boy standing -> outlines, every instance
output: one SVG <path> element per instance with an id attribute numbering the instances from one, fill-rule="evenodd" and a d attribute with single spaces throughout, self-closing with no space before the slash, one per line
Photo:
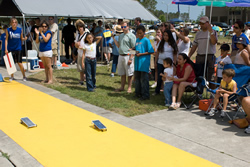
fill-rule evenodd
<path id="1" fill-rule="evenodd" d="M 134 65 L 134 69 L 135 69 L 134 73 L 135 79 L 135 91 L 136 97 L 140 97 L 140 100 L 145 100 L 150 98 L 149 91 L 149 73 L 148 75 L 150 64 L 150 55 L 155 52 L 150 42 L 150 40 L 145 37 L 144 38 L 145 32 L 145 27 L 140 25 L 139 25 L 136 30 L 137 36 L 138 37 L 136 40 L 135 50 L 140 53 L 135 54 Z"/>
<path id="2" fill-rule="evenodd" d="M 214 99 L 213 108 L 212 107 L 208 114 L 209 116 L 213 116 L 214 115 L 216 110 L 215 108 L 219 102 L 219 98 L 222 97 L 223 97 L 223 109 L 220 116 L 223 117 L 225 116 L 225 112 L 228 102 L 228 96 L 234 93 L 236 93 L 237 87 L 237 83 L 232 79 L 235 75 L 235 71 L 232 69 L 225 69 L 227 70 L 223 70 L 222 74 L 222 78 L 219 89 L 216 92 Z"/>
<path id="3" fill-rule="evenodd" d="M 232 64 L 231 58 L 228 55 L 229 50 L 230 52 L 230 46 L 227 44 L 223 44 L 223 46 L 222 44 L 220 48 L 221 52 L 221 56 L 218 57 L 216 61 L 217 67 L 217 83 L 221 83 L 222 77 L 222 72 L 224 68 L 225 63 L 226 64 Z"/>
<path id="4" fill-rule="evenodd" d="M 172 99 L 171 95 L 172 91 L 173 81 L 166 78 L 168 77 L 172 77 L 173 75 L 173 68 L 172 66 L 173 62 L 171 58 L 167 58 L 163 60 L 163 65 L 165 69 L 164 70 L 164 74 L 161 73 L 160 76 L 162 76 L 162 80 L 163 80 L 165 84 L 164 85 L 164 90 L 165 102 L 165 106 L 168 107 L 172 104 Z"/>
<path id="5" fill-rule="evenodd" d="M 103 32 L 103 50 L 106 61 L 106 64 L 109 64 L 110 58 L 110 54 L 112 51 L 111 47 L 109 47 L 109 43 L 111 39 L 111 35 L 112 31 L 111 32 L 110 28 L 108 24 L 105 25 L 105 30 Z"/>

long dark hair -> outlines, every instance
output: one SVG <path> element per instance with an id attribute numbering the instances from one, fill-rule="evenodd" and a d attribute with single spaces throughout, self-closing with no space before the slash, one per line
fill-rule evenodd
<path id="1" fill-rule="evenodd" d="M 160 53 L 164 52 L 164 43 L 167 42 L 168 42 L 168 43 L 174 50 L 174 52 L 172 53 L 177 54 L 178 50 L 177 44 L 176 43 L 174 39 L 171 31 L 169 30 L 165 30 L 163 34 L 162 40 L 161 40 L 159 45 L 158 50 Z M 167 33 L 168 35 L 168 41 L 165 41 L 164 38 L 164 33 Z"/>

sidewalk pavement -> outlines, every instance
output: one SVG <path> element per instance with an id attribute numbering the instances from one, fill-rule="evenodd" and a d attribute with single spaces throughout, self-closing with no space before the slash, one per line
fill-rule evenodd
<path id="1" fill-rule="evenodd" d="M 20 71 L 15 74 L 17 81 L 31 87 L 79 107 L 109 119 L 132 129 L 147 135 L 161 141 L 193 154 L 225 167 L 246 167 L 250 166 L 250 162 L 249 158 L 250 152 L 249 148 L 250 144 L 249 140 L 250 136 L 244 133 L 244 129 L 240 129 L 233 125 L 229 124 L 227 118 L 222 119 L 217 116 L 209 119 L 204 116 L 204 112 L 199 110 L 196 105 L 192 110 L 187 110 L 183 108 L 173 111 L 163 110 L 132 117 L 127 117 L 108 111 L 104 109 L 81 101 L 70 97 L 57 91 L 45 87 L 29 81 L 25 82 L 21 81 L 22 77 Z M 17 166 L 42 166 L 37 164 L 38 162 L 24 150 L 21 149 L 23 153 L 20 153 L 19 146 L 7 136 L 4 133 L 0 132 L 0 150 L 5 153 L 7 153 L 10 157 L 11 162 Z M 3 163 L 8 163 L 13 166 L 10 162 L 3 158 L 0 158 L 0 167 L 1 167 Z M 8 76 L 4 68 L 0 67 L 0 72 L 4 77 Z M 33 74 L 27 72 L 26 75 Z M 6 142 L 13 143 L 8 145 Z"/>

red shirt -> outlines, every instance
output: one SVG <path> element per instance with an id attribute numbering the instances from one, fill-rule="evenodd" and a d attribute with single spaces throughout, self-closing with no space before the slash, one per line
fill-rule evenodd
<path id="1" fill-rule="evenodd" d="M 195 75 L 193 68 L 190 64 L 186 63 L 185 63 L 181 71 L 181 66 L 179 65 L 177 65 L 176 72 L 178 78 L 183 78 L 184 76 L 185 71 L 186 67 L 190 66 L 192 69 L 192 71 L 186 81 L 187 82 L 191 82 L 189 83 L 194 82 L 198 82 L 196 81 L 195 80 L 196 76 Z M 175 84 L 180 84 L 180 82 L 178 81 L 174 81 Z"/>

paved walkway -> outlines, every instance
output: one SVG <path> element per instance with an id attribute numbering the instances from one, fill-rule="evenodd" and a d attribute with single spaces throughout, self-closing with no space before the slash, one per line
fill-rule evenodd
<path id="1" fill-rule="evenodd" d="M 54 90 L 49 89 L 37 84 L 30 82 L 24 82 L 26 83 L 20 82 L 28 86 L 79 107 L 97 114 L 101 116 L 149 136 L 168 144 L 215 163 L 222 166 L 229 167 L 237 166 L 238 167 L 246 167 L 250 165 L 249 160 L 250 151 L 249 150 L 249 135 L 244 134 L 245 131 L 227 123 L 227 119 L 222 120 L 217 117 L 213 119 L 206 119 L 202 112 L 197 109 L 190 111 L 182 109 L 175 111 L 162 110 L 143 115 L 128 118 L 75 99 Z M 15 163 L 16 158 L 12 155 L 16 152 L 11 149 L 6 149 L 2 139 L 0 139 L 0 151 L 10 154 L 10 160 Z M 0 67 L 0 73 L 5 76 L 7 76 L 4 69 Z M 28 159 L 28 163 L 32 161 L 26 155 L 19 159 Z M 28 166 L 25 160 L 21 166 Z M 192 166 L 201 166 L 197 164 Z M 0 165 L 2 158 L 0 158 Z M 17 79 L 19 74 L 17 73 Z M 184 163 L 183 166 L 187 166 Z M 37 161 L 33 160 L 37 163 Z"/>

